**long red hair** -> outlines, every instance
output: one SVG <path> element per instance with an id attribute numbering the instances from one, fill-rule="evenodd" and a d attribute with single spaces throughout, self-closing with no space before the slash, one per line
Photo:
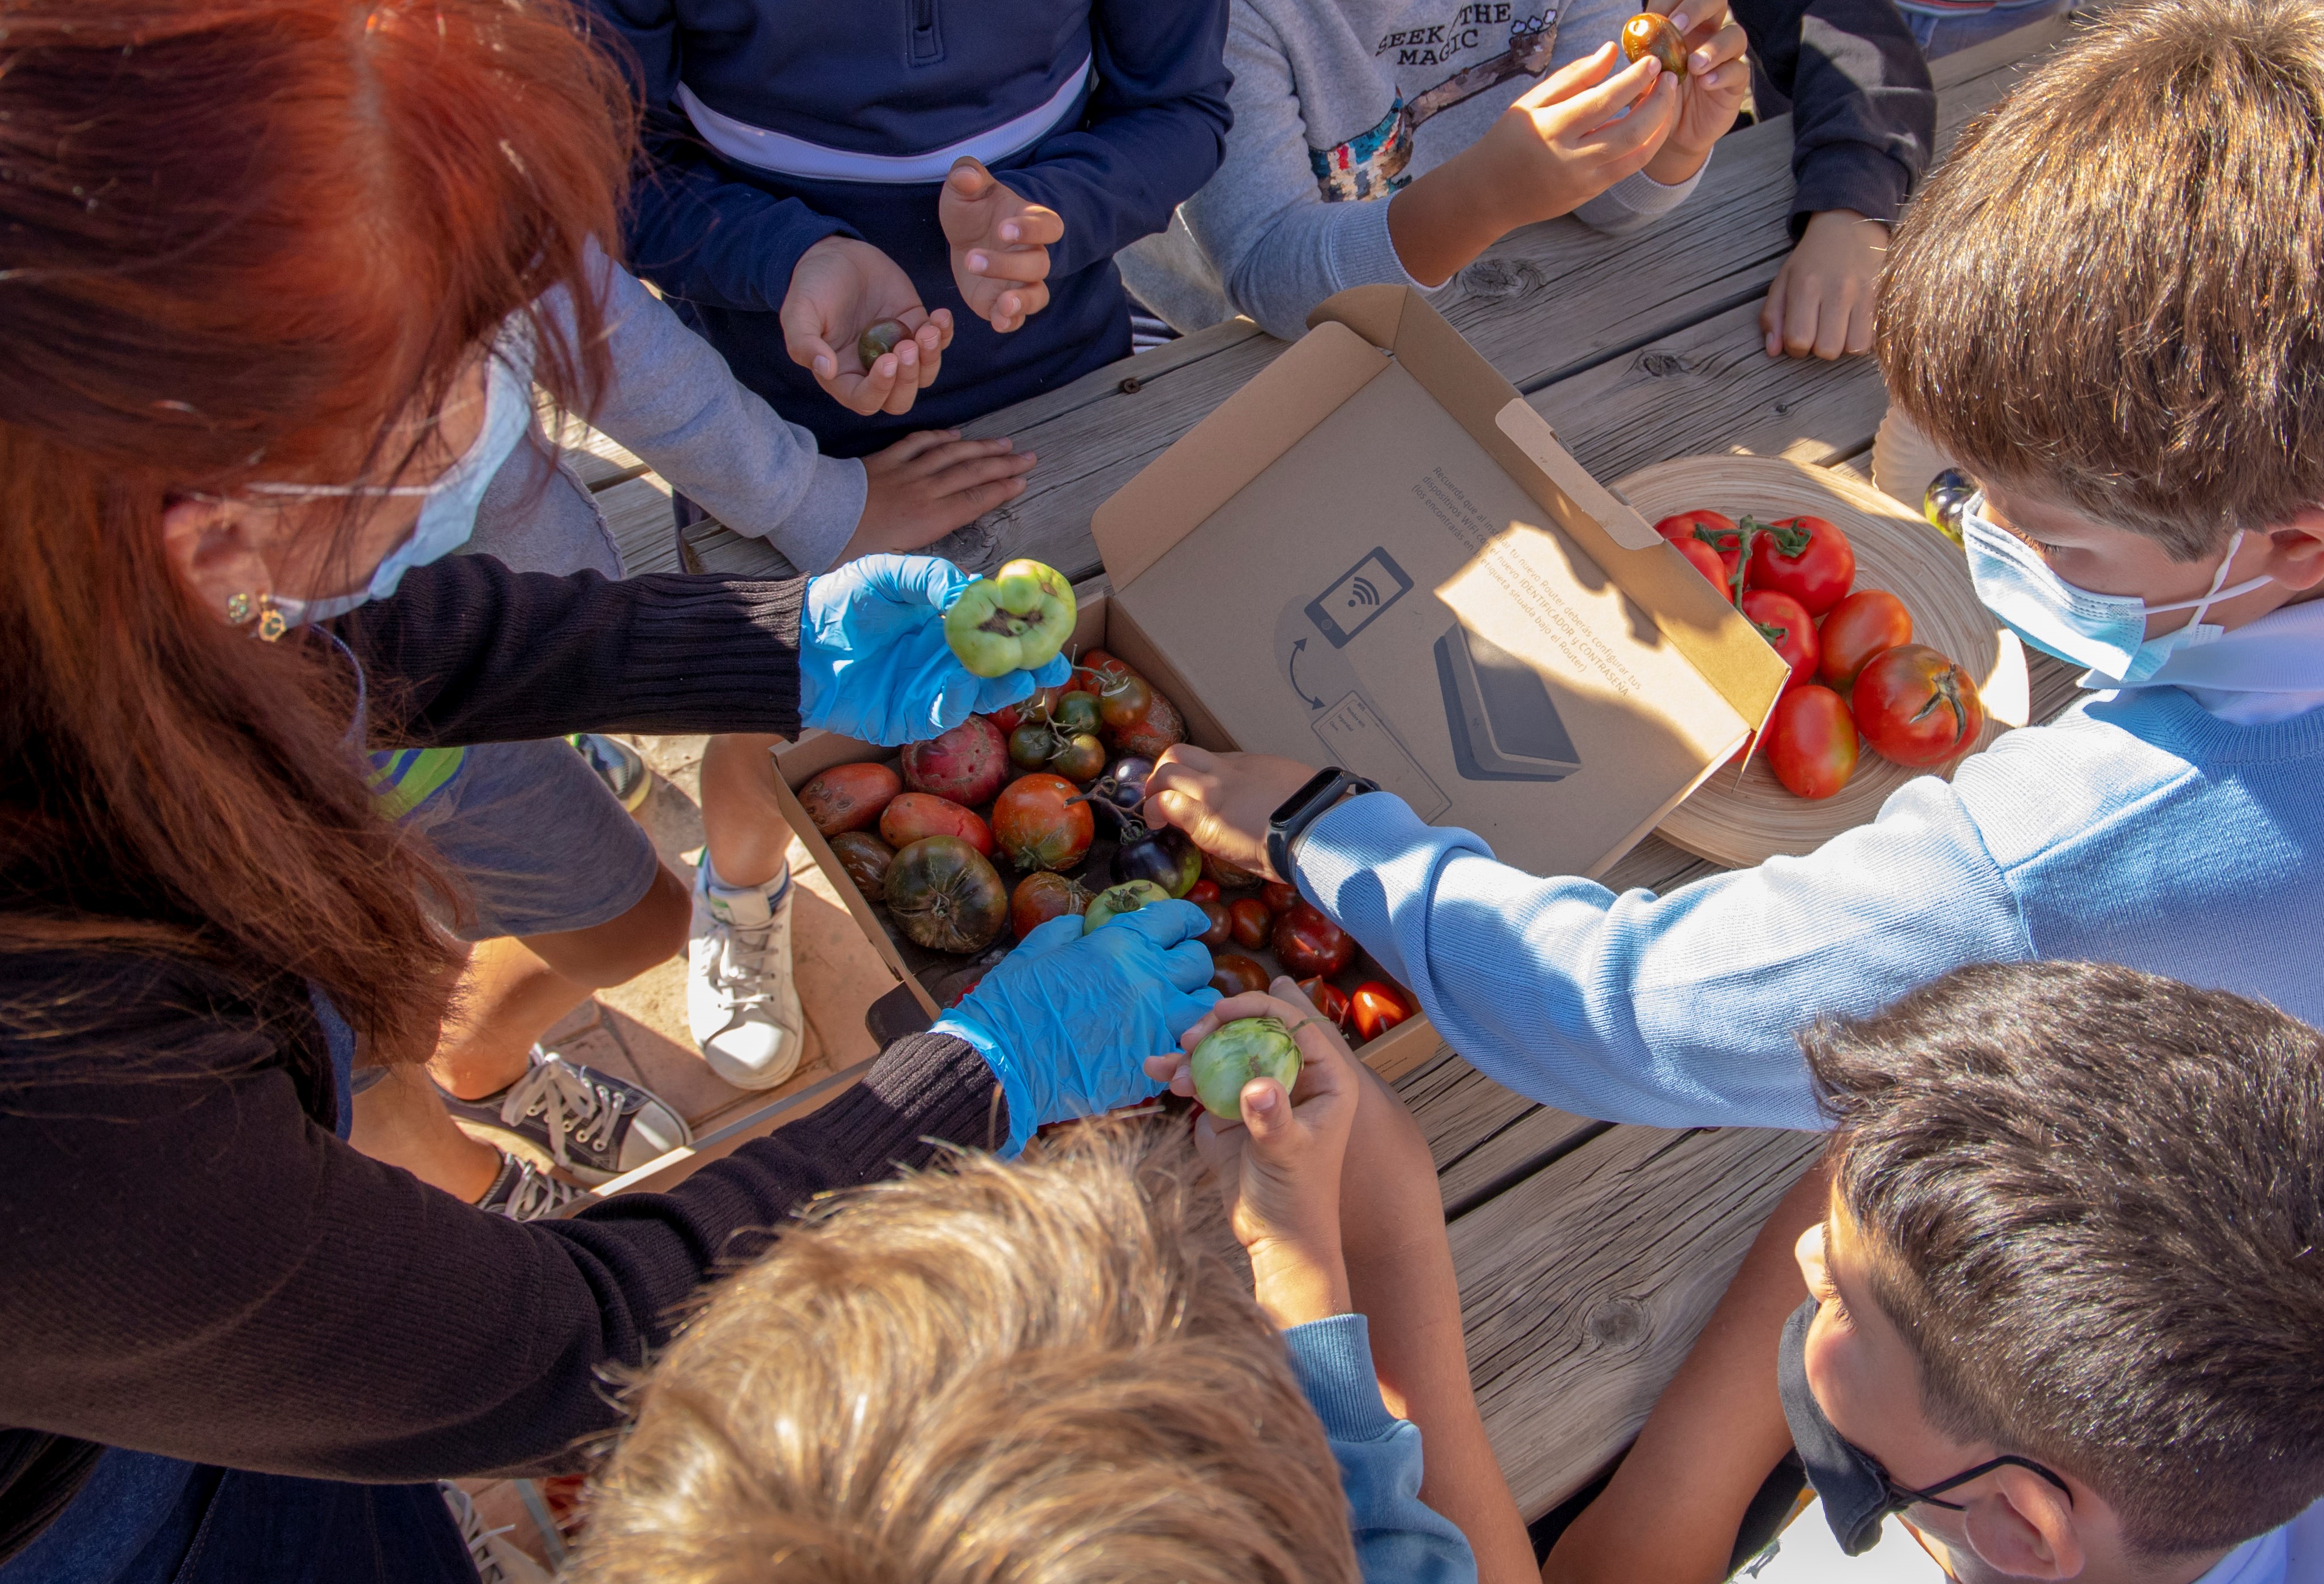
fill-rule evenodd
<path id="1" fill-rule="evenodd" d="M 258 478 L 364 476 L 403 414 L 433 410 L 480 342 L 556 286 L 567 287 L 577 308 L 570 338 L 536 314 L 540 377 L 554 391 L 585 397 L 604 376 L 602 325 L 586 257 L 592 236 L 612 245 L 633 134 L 626 87 L 561 0 L 0 0 L 0 954 L 118 945 L 196 956 L 255 988 L 312 981 L 385 1052 L 425 1053 L 452 956 L 418 900 L 428 855 L 376 813 L 347 739 L 352 687 L 324 642 L 257 643 L 197 603 L 165 558 L 160 519 L 173 493 L 229 493 Z M 0 992 L 0 1018 L 69 1034 L 66 1013 Z"/>

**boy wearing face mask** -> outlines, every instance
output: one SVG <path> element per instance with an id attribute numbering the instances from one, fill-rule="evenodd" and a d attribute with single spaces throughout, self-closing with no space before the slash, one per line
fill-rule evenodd
<path id="1" fill-rule="evenodd" d="M 1904 220 L 1884 283 L 1880 354 L 1894 401 L 1986 486 L 1969 550 L 1979 594 L 2029 641 L 2090 667 L 2091 695 L 2052 724 L 2013 732 L 1945 779 L 1923 777 L 1890 797 L 1879 818 L 1804 856 L 1711 877 L 1660 897 L 1510 869 L 1471 833 L 1426 827 L 1393 795 L 1307 784 L 1309 766 L 1174 748 L 1154 778 L 1159 812 L 1222 856 L 1267 864 L 1359 938 L 1469 1061 L 1528 1097 L 1592 1117 L 1660 1125 L 1821 1125 L 1795 1032 L 1816 1013 L 1866 1015 L 1933 975 L 1969 962 L 2051 958 L 2116 962 L 2241 993 L 2324 1022 L 2312 943 L 2324 929 L 2324 13 L 2302 0 L 2184 0 L 2110 14 L 1970 133 Z"/>
<path id="2" fill-rule="evenodd" d="M 1962 969 L 1867 1020 L 1821 1024 L 1802 1042 L 1825 1110 L 1836 1126 L 1820 1220 L 1798 1238 L 1792 1297 L 1809 1290 L 1784 1326 L 1776 1370 L 1783 1409 L 1839 1547 L 1853 1557 L 1877 1543 L 1891 1514 L 1952 1579 L 2076 1579 L 2086 1584 L 2313 1584 L 2324 1568 L 2324 1398 L 2313 1357 L 2324 1314 L 2324 1038 L 2264 1004 L 2126 970 L 2078 962 Z M 1792 1577 L 1780 1551 L 1761 1579 Z"/>

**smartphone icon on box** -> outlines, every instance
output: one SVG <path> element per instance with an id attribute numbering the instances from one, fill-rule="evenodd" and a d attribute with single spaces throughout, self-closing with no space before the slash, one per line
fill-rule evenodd
<path id="1" fill-rule="evenodd" d="M 1305 613 L 1317 631 L 1336 649 L 1341 649 L 1413 586 L 1412 580 L 1384 549 L 1377 547 L 1306 605 Z"/>

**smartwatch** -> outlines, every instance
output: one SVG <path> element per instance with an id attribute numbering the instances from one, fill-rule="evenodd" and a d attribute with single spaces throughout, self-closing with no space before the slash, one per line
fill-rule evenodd
<path id="1" fill-rule="evenodd" d="M 1334 766 L 1322 769 L 1276 808 L 1269 819 L 1266 852 L 1269 867 L 1286 883 L 1293 883 L 1292 844 L 1318 818 L 1349 797 L 1377 791 L 1379 784 Z"/>

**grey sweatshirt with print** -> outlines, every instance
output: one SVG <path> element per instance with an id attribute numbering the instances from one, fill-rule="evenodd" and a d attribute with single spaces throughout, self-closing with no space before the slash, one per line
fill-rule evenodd
<path id="1" fill-rule="evenodd" d="M 1333 292 L 1359 284 L 1414 282 L 1395 252 L 1388 227 L 1388 197 L 1471 144 L 1545 72 L 1588 55 L 1616 36 L 1637 5 L 1632 0 L 1233 0 L 1227 51 L 1233 122 L 1221 170 L 1179 211 L 1169 231 L 1137 244 L 1117 259 L 1134 292 L 1181 331 L 1191 330 L 1242 312 L 1286 339 L 1304 333 L 1306 313 Z M 1635 230 L 1676 207 L 1695 184 L 1665 187 L 1639 173 L 1618 183 L 1575 211 L 1578 218 L 1609 234 Z"/>
<path id="2" fill-rule="evenodd" d="M 735 533 L 765 539 L 802 573 L 820 573 L 834 563 L 859 523 L 867 493 L 863 463 L 822 456 L 811 432 L 781 418 L 761 398 L 736 382 L 720 354 L 626 271 L 597 253 L 613 374 L 587 418 L 593 426 L 624 446 Z M 589 569 L 614 578 L 623 575 L 620 551 L 589 490 L 561 459 L 539 419 L 486 489 L 467 552 L 492 556 L 514 570 L 565 575 Z"/>

